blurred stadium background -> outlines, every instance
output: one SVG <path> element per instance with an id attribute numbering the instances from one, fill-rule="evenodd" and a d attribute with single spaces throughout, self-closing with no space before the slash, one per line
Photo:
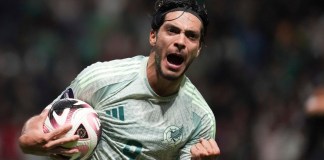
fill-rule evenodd
<path id="1" fill-rule="evenodd" d="M 307 118 L 304 112 L 305 101 L 314 88 L 323 82 L 324 72 L 324 9 L 321 1 L 307 0 L 206 0 L 210 21 L 206 45 L 201 56 L 190 69 L 188 75 L 200 90 L 214 111 L 217 122 L 217 140 L 222 152 L 221 160 L 297 160 L 306 159 L 303 155 L 308 155 L 308 159 L 323 160 L 320 148 L 313 145 L 312 152 L 308 152 L 310 144 L 308 133 Z M 48 0 L 44 1 L 34 0 L 1 0 L 0 5 L 0 144 L 0 160 L 24 160 L 45 158 L 23 155 L 18 148 L 16 140 L 20 133 L 23 122 L 29 117 L 39 112 L 64 89 L 81 70 L 93 62 L 133 56 L 139 54 L 148 55 L 149 47 L 148 42 L 150 15 L 153 4 L 153 0 Z"/>

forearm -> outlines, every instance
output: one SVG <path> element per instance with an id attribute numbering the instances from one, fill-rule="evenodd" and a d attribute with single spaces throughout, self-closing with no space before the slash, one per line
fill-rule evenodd
<path id="1" fill-rule="evenodd" d="M 33 136 L 33 134 L 28 134 L 29 130 L 34 128 L 35 127 L 31 126 L 34 121 L 38 121 L 41 118 L 40 115 L 35 115 L 27 120 L 24 125 L 22 129 L 21 134 L 18 140 L 19 146 L 23 153 L 28 154 L 32 154 L 43 155 L 45 154 L 37 153 L 36 153 L 31 150 L 29 150 L 29 146 L 31 146 L 35 144 L 36 141 L 37 142 L 41 140 L 36 140 Z M 34 143 L 32 143 L 33 141 Z"/>
<path id="2" fill-rule="evenodd" d="M 67 137 L 63 136 L 73 127 L 70 125 L 65 125 L 56 129 L 49 133 L 44 133 L 43 129 L 43 125 L 46 118 L 48 114 L 48 110 L 46 108 L 41 114 L 34 116 L 27 120 L 23 127 L 21 135 L 19 138 L 19 145 L 22 151 L 27 154 L 42 155 L 47 155 L 47 156 L 55 154 L 69 155 L 78 152 L 78 149 L 68 149 L 60 147 L 63 143 L 64 144 L 76 141 L 80 138 L 78 135 Z"/>
<path id="3" fill-rule="evenodd" d="M 26 132 L 26 130 L 27 132 L 26 127 L 27 129 L 31 121 L 33 121 L 35 118 L 36 120 L 39 115 L 35 115 L 35 116 L 29 118 L 24 124 L 22 128 L 21 134 L 20 137 L 22 137 Z M 20 138 L 19 139 L 20 141 Z"/>
<path id="4" fill-rule="evenodd" d="M 44 152 L 35 150 L 33 150 L 30 146 L 34 145 L 32 144 L 27 143 L 33 141 L 34 141 L 36 140 L 32 137 L 24 135 L 21 135 L 19 138 L 19 143 L 20 149 L 21 149 L 23 153 L 27 154 L 40 155 L 42 156 L 49 155 Z"/>

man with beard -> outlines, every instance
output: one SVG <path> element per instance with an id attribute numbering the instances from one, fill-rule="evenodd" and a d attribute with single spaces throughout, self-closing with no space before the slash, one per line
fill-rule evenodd
<path id="1" fill-rule="evenodd" d="M 138 56 L 106 62 L 98 62 L 84 69 L 58 98 L 54 102 L 64 95 L 71 95 L 68 97 L 82 100 L 90 104 L 99 114 L 102 125 L 102 136 L 91 158 L 100 160 L 108 159 L 213 159 L 219 155 L 220 151 L 215 140 L 216 127 L 214 115 L 205 100 L 196 88 L 184 74 L 190 65 L 199 55 L 204 42 L 208 21 L 207 14 L 204 4 L 200 4 L 194 0 L 158 0 L 155 7 L 156 11 L 153 15 L 149 37 L 149 42 L 151 49 L 149 56 Z M 69 124 L 49 133 L 43 133 L 42 126 L 51 105 L 49 105 L 41 114 L 33 117 L 26 122 L 22 134 L 19 139 L 20 145 L 23 151 L 28 154 L 45 155 L 57 158 L 63 155 L 68 156 L 77 152 L 77 149 L 66 149 L 59 146 L 63 144 L 78 140 L 79 136 L 66 137 L 62 136 L 72 128 Z"/>

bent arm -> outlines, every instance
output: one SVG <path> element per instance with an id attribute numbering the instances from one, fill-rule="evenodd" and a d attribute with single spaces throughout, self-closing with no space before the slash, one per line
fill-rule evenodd
<path id="1" fill-rule="evenodd" d="M 72 127 L 71 125 L 66 125 L 54 130 L 49 133 L 43 133 L 43 124 L 46 119 L 48 112 L 46 108 L 41 114 L 34 116 L 27 120 L 23 127 L 22 132 L 18 140 L 21 150 L 26 154 L 31 154 L 45 156 L 49 156 L 55 154 L 59 154 L 70 155 L 79 151 L 76 149 L 67 149 L 60 147 L 60 145 L 78 140 L 78 134 L 70 137 L 63 137 Z"/>
<path id="2" fill-rule="evenodd" d="M 215 120 L 214 115 L 213 117 L 211 113 L 211 116 L 206 115 L 202 117 L 201 121 L 197 126 L 197 128 L 190 139 L 181 151 L 181 154 L 180 159 L 186 159 L 199 160 L 203 159 L 204 160 L 213 159 L 217 158 L 220 154 L 220 150 L 215 140 L 214 141 L 216 129 Z"/>

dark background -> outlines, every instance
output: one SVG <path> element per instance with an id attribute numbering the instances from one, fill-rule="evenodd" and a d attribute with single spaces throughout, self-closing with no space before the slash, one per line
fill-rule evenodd
<path id="1" fill-rule="evenodd" d="M 206 43 L 206 47 L 202 49 L 202 54 L 189 70 L 188 75 L 201 92 L 215 113 L 217 124 L 216 139 L 223 153 L 219 160 L 293 160 L 304 159 L 303 153 L 315 160 L 323 159 L 316 151 L 316 146 L 313 153 L 305 152 L 309 145 L 307 118 L 304 112 L 305 100 L 313 89 L 322 82 L 324 74 L 324 8 L 320 1 L 308 0 L 206 0 L 210 21 Z M 44 1 L 34 0 L 1 0 L 0 6 L 0 159 L 7 160 L 43 159 L 45 158 L 23 155 L 17 146 L 17 140 L 24 122 L 29 117 L 38 113 L 62 91 L 81 70 L 91 63 L 134 56 L 139 54 L 148 55 L 149 49 L 150 14 L 153 8 L 153 0 L 48 0 Z"/>

